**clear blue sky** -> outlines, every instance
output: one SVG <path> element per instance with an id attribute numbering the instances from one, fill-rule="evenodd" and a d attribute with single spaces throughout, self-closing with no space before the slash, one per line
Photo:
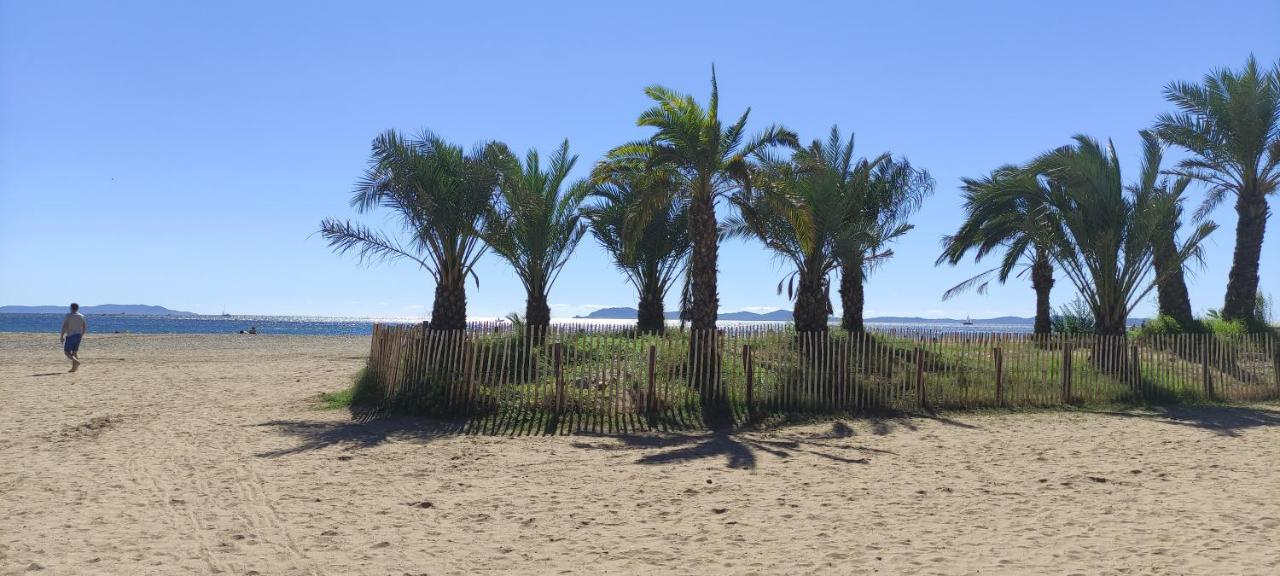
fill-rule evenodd
<path id="1" fill-rule="evenodd" d="M 346 202 L 366 162 L 370 140 L 383 129 L 430 129 L 460 144 L 500 138 L 516 149 L 550 149 L 566 136 L 580 157 L 578 176 L 614 144 L 646 135 L 633 121 L 647 103 L 641 89 L 656 82 L 706 99 L 711 62 L 718 67 L 724 115 L 752 106 L 752 127 L 781 122 L 808 140 L 823 135 L 834 122 L 856 134 L 863 155 L 890 150 L 933 172 L 938 188 L 894 258 L 871 278 L 867 291 L 868 315 L 985 316 L 1033 313 L 1033 294 L 1025 281 L 943 303 L 941 291 L 980 268 L 934 268 L 939 238 L 959 224 L 958 180 L 1066 143 L 1075 132 L 1113 139 L 1132 179 L 1139 155 L 1137 132 L 1168 109 L 1160 90 L 1169 80 L 1196 80 L 1214 66 L 1239 67 L 1250 52 L 1268 63 L 1280 57 L 1280 3 L 1270 0 L 1215 5 L 1203 2 L 902 2 L 809 4 L 722 2 L 535 3 L 317 2 L 0 2 L 0 304 L 145 303 L 211 313 L 349 315 L 423 315 L 430 306 L 432 279 L 406 263 L 365 267 L 332 253 L 314 232 L 322 217 L 354 215 Z M 633 292 L 589 237 L 552 291 L 553 316 L 566 316 L 604 305 L 633 305 Z M 722 248 L 720 287 L 723 310 L 791 307 L 774 289 L 784 268 L 757 244 L 734 241 Z M 1223 227 L 1208 243 L 1208 265 L 1190 278 L 1196 311 L 1221 306 L 1234 238 L 1235 214 L 1229 205 L 1212 215 Z M 505 265 L 490 254 L 479 267 L 480 289 L 469 289 L 470 315 L 490 317 L 523 310 L 523 290 Z M 1262 288 L 1280 295 L 1280 223 L 1273 217 L 1262 257 Z M 1052 293 L 1055 306 L 1074 297 L 1064 277 Z"/>

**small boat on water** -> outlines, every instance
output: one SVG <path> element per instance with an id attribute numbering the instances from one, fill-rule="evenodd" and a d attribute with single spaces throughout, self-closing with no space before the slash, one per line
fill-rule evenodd
<path id="1" fill-rule="evenodd" d="M 971 326 L 974 324 L 970 317 L 967 315 L 965 321 L 964 319 L 963 325 L 967 326 Z"/>

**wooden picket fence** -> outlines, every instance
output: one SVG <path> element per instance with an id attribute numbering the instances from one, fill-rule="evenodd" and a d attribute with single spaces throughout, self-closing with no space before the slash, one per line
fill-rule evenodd
<path id="1" fill-rule="evenodd" d="M 872 332 L 867 334 L 723 331 L 701 333 L 670 331 L 662 336 L 556 328 L 540 333 L 503 331 L 431 331 L 423 325 L 375 324 L 365 386 L 357 395 L 368 400 L 367 414 L 409 413 L 461 418 L 470 430 L 500 433 L 628 432 L 638 430 L 700 428 L 712 423 L 737 425 L 804 414 L 1126 403 L 1179 403 L 1280 400 L 1280 341 L 1269 335 L 1181 335 L 1140 338 L 1087 336 L 1043 338 L 1027 334 L 943 334 L 924 331 Z"/>

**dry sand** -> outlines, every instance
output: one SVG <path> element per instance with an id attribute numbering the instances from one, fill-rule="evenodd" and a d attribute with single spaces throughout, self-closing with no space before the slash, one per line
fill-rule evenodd
<path id="1" fill-rule="evenodd" d="M 82 372 L 69 376 L 53 335 L 0 334 L 0 574 L 468 574 L 472 573 L 749 574 L 1280 574 L 1280 411 L 1273 406 L 1206 408 L 1127 414 L 1053 413 L 953 415 L 949 418 L 841 422 L 730 436 L 704 434 L 609 437 L 483 437 L 447 435 L 424 421 L 401 420 L 355 425 L 343 411 L 320 411 L 313 397 L 346 386 L 365 353 L 368 339 L 339 337 L 88 335 Z"/>

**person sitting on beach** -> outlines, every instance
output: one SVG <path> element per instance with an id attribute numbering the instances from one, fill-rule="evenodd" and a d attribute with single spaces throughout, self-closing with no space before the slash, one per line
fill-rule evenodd
<path id="1" fill-rule="evenodd" d="M 257 334 L 257 331 L 256 326 L 249 328 L 248 334 Z"/>
<path id="2" fill-rule="evenodd" d="M 78 350 L 83 336 L 87 331 L 87 322 L 84 316 L 78 312 L 79 307 L 78 303 L 71 303 L 70 312 L 65 316 L 60 335 L 60 340 L 64 346 L 64 354 L 73 363 L 70 372 L 76 372 L 81 363 L 78 357 Z"/>

